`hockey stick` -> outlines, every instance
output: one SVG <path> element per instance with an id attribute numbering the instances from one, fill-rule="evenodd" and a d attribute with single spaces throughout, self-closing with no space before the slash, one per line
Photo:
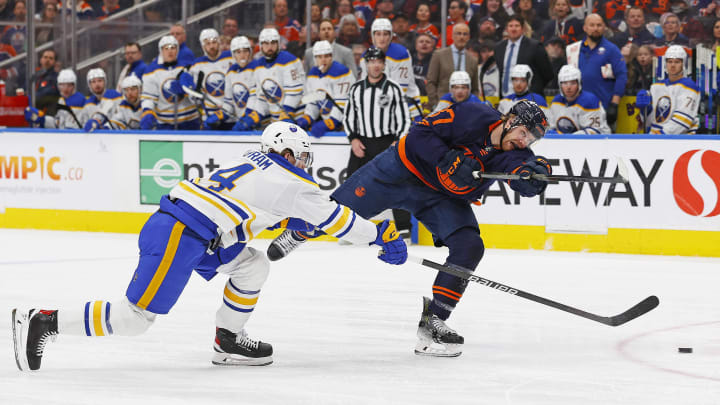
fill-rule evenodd
<path id="1" fill-rule="evenodd" d="M 618 173 L 613 177 L 572 176 L 566 175 L 547 175 L 539 174 L 525 175 L 489 172 L 474 171 L 472 176 L 476 179 L 490 179 L 513 180 L 526 180 L 531 179 L 543 181 L 567 181 L 582 182 L 605 183 L 629 183 L 627 168 L 622 160 L 618 159 Z"/>
<path id="2" fill-rule="evenodd" d="M 658 296 L 651 295 L 629 309 L 617 315 L 608 317 L 595 314 L 573 307 L 527 292 L 475 275 L 469 270 L 463 271 L 422 258 L 409 255 L 408 260 L 415 263 L 470 281 L 480 284 L 493 289 L 533 301 L 581 317 L 610 326 L 619 326 L 639 317 L 656 308 L 659 304 Z"/>
<path id="3" fill-rule="evenodd" d="M 61 110 L 69 112 L 72 117 L 78 126 L 79 129 L 83 129 L 83 127 L 71 107 L 65 104 L 57 104 L 57 110 Z"/>
<path id="4" fill-rule="evenodd" d="M 425 118 L 425 116 L 421 107 L 417 101 L 413 98 L 408 96 L 404 96 L 406 103 L 409 101 L 412 102 L 412 103 L 418 111 L 420 117 Z"/>
<path id="5" fill-rule="evenodd" d="M 212 99 L 208 97 L 203 93 L 193 90 L 186 86 L 182 86 L 183 89 L 188 95 L 193 97 L 193 98 L 201 100 L 203 106 L 206 101 L 213 106 L 225 112 L 230 116 L 236 119 L 240 119 L 235 114 L 230 112 L 226 110 L 222 107 L 217 105 Z"/>

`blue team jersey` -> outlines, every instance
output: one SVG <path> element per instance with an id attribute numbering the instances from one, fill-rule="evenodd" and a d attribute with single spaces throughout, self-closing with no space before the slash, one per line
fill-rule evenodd
<path id="1" fill-rule="evenodd" d="M 105 99 L 116 100 L 121 98 L 123 96 L 119 92 L 113 89 L 107 89 L 104 93 L 102 98 Z M 85 105 L 95 104 L 99 104 L 101 100 L 94 94 L 91 94 L 85 101 Z"/>
<path id="2" fill-rule="evenodd" d="M 450 149 L 466 149 L 481 163 L 485 172 L 511 172 L 521 165 L 521 163 L 534 155 L 530 149 L 513 150 L 505 152 L 493 146 L 490 137 L 491 131 L 501 124 L 501 114 L 496 110 L 484 104 L 474 103 L 458 103 L 427 117 L 411 128 L 409 133 L 398 142 L 397 150 L 400 158 L 406 168 L 422 181 L 427 186 L 444 194 L 473 201 L 478 199 L 492 184 L 492 180 L 485 180 L 476 187 L 470 188 L 456 188 L 437 167 Z"/>
<path id="3" fill-rule="evenodd" d="M 322 78 L 328 76 L 335 78 L 345 76 L 350 70 L 345 66 L 334 60 L 327 72 L 323 73 L 320 70 L 317 66 L 313 66 L 308 73 L 307 78 L 314 77 Z"/>
<path id="4" fill-rule="evenodd" d="M 599 109 L 601 103 L 597 96 L 590 92 L 583 89 L 578 97 L 570 104 L 565 97 L 561 93 L 556 95 L 553 99 L 551 103 L 560 103 L 565 105 L 569 107 L 574 106 L 578 106 L 585 110 L 595 110 Z"/>
<path id="5" fill-rule="evenodd" d="M 80 92 L 77 92 L 64 99 L 65 100 L 65 104 L 70 107 L 73 107 L 74 110 L 82 108 L 85 105 L 86 99 Z"/>

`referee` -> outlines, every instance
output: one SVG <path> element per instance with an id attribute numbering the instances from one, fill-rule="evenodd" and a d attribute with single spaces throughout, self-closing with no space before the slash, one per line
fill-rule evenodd
<path id="1" fill-rule="evenodd" d="M 351 176 L 355 171 L 392 145 L 408 132 L 411 122 L 408 108 L 401 87 L 384 74 L 385 66 L 385 54 L 380 48 L 372 47 L 366 51 L 364 57 L 367 67 L 367 77 L 353 84 L 350 88 L 345 112 L 344 123 L 345 131 L 350 139 L 351 151 L 347 169 L 347 177 Z M 409 242 L 411 228 L 410 215 L 407 211 L 393 209 L 397 231 Z"/>

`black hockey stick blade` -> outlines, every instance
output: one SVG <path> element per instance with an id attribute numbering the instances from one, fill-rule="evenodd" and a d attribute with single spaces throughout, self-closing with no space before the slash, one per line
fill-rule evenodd
<path id="1" fill-rule="evenodd" d="M 59 104 L 58 102 L 57 106 L 57 110 L 61 110 L 69 112 L 75 122 L 78 126 L 79 129 L 83 129 L 83 126 L 78 119 L 71 107 L 65 104 Z"/>
<path id="2" fill-rule="evenodd" d="M 595 314 L 573 307 L 503 284 L 472 274 L 472 271 L 466 269 L 462 270 L 444 265 L 422 258 L 409 255 L 408 260 L 439 271 L 470 281 L 483 285 L 487 287 L 532 301 L 597 322 L 614 327 L 624 324 L 645 314 L 659 305 L 659 299 L 655 296 L 649 296 L 629 309 L 617 315 L 608 317 Z"/>

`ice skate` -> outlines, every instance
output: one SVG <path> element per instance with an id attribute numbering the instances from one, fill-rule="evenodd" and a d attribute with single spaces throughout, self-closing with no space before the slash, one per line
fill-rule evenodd
<path id="1" fill-rule="evenodd" d="M 299 235 L 297 231 L 286 229 L 282 234 L 273 240 L 267 250 L 267 256 L 272 261 L 276 261 L 288 255 L 291 251 L 295 250 L 298 246 L 307 240 L 307 239 Z"/>
<path id="2" fill-rule="evenodd" d="M 462 346 L 464 343 L 464 338 L 455 331 L 447 326 L 445 322 L 430 312 L 429 306 L 431 301 L 428 297 L 423 297 L 423 310 L 419 324 L 417 335 L 419 340 L 415 349 L 415 354 L 420 355 L 442 357 L 458 357 L 462 352 Z"/>
<path id="3" fill-rule="evenodd" d="M 23 371 L 32 370 L 36 370 L 40 369 L 43 352 L 48 339 L 55 340 L 58 332 L 57 311 L 53 311 L 32 309 L 26 311 L 15 309 L 12 312 L 12 323 L 15 357 L 18 368 Z"/>
<path id="4" fill-rule="evenodd" d="M 248 337 L 245 331 L 243 330 L 236 334 L 225 329 L 217 327 L 214 345 L 215 354 L 211 362 L 216 365 L 231 366 L 261 366 L 273 363 L 272 355 L 273 351 L 271 345 L 260 341 L 256 341 Z"/>

